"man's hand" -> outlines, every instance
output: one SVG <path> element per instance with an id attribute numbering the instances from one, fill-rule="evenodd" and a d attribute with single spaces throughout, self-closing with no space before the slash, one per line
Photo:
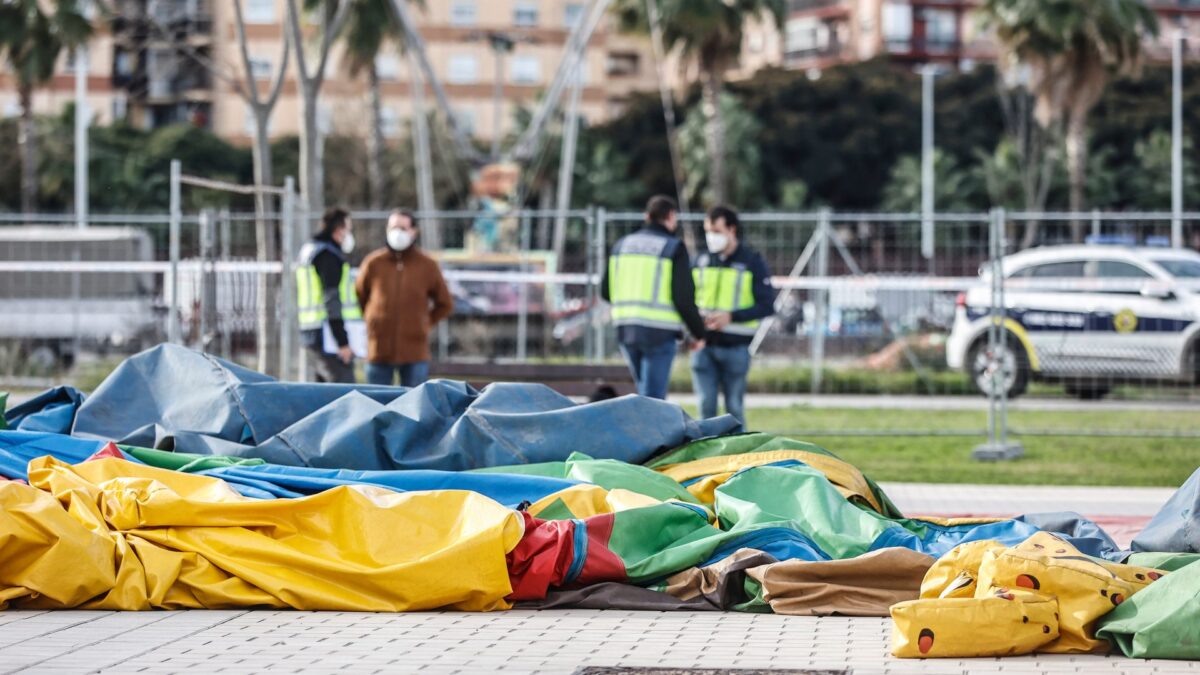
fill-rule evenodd
<path id="1" fill-rule="evenodd" d="M 353 359 L 353 353 L 350 347 L 348 345 L 339 347 L 338 352 L 338 356 L 343 363 L 350 364 Z"/>
<path id="2" fill-rule="evenodd" d="M 695 340 L 690 343 L 690 351 L 695 352 L 699 351 L 705 348 L 706 344 L 705 340 Z"/>
<path id="3" fill-rule="evenodd" d="M 732 319 L 730 312 L 715 312 L 707 316 L 705 320 L 705 325 L 707 329 L 714 331 L 720 331 L 730 324 Z"/>

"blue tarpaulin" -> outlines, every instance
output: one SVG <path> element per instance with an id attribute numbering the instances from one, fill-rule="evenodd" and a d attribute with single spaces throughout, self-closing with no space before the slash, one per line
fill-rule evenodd
<path id="1" fill-rule="evenodd" d="M 283 383 L 228 362 L 174 345 L 162 345 L 125 360 L 86 400 L 68 387 L 48 392 L 41 410 L 29 403 L 5 416 L 13 429 L 64 432 L 76 437 L 109 440 L 124 444 L 193 453 L 260 458 L 279 465 L 376 471 L 402 469 L 453 470 L 564 460 L 573 452 L 636 463 L 693 440 L 738 431 L 739 423 L 729 416 L 695 422 L 673 403 L 633 396 L 580 405 L 540 384 L 496 384 L 479 391 L 462 382 L 432 381 L 412 389 L 348 385 Z"/>

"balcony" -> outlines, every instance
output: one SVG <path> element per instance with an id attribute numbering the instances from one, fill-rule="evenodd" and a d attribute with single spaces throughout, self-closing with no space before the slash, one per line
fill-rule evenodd
<path id="1" fill-rule="evenodd" d="M 840 61 L 846 52 L 847 45 L 835 42 L 826 45 L 819 45 L 808 47 L 789 49 L 785 54 L 785 61 L 787 66 L 794 67 L 814 65 L 814 61 L 823 65 L 830 62 Z"/>
<path id="2" fill-rule="evenodd" d="M 925 38 L 886 38 L 887 50 L 890 54 L 915 58 L 937 57 L 941 56 L 952 57 L 959 57 L 963 51 L 961 42 L 953 39 Z"/>
<path id="3" fill-rule="evenodd" d="M 790 15 L 816 15 L 820 16 L 849 15 L 851 11 L 851 3 L 846 0 L 789 0 L 788 9 Z"/>

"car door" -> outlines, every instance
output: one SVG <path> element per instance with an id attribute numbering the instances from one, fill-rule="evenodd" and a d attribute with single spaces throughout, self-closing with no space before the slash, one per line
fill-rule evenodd
<path id="1" fill-rule="evenodd" d="M 1130 379 L 1167 377 L 1177 373 L 1182 342 L 1182 329 L 1187 308 L 1169 290 L 1169 282 L 1157 278 L 1151 271 L 1131 261 L 1110 259 L 1089 261 L 1086 271 L 1087 278 L 1098 283 L 1098 288 L 1079 294 L 1080 307 L 1088 312 L 1087 328 L 1068 336 L 1063 345 L 1063 358 L 1080 375 Z M 1148 291 L 1160 289 L 1157 295 Z"/>
<path id="2" fill-rule="evenodd" d="M 1035 347 L 1040 372 L 1046 376 L 1062 373 L 1065 367 L 1062 355 L 1063 346 L 1070 332 L 1081 330 L 1086 322 L 1086 315 L 1077 308 L 1078 284 L 1084 280 L 1085 260 L 1063 260 L 1036 264 L 1015 272 L 1006 286 L 1006 301 L 1011 317 L 1024 329 L 1029 341 Z"/>

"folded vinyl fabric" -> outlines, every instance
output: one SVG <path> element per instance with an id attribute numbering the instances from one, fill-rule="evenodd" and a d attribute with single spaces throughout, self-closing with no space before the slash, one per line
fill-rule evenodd
<path id="1" fill-rule="evenodd" d="M 893 655 L 910 658 L 992 656 L 1032 653 L 1088 653 L 1108 651 L 1111 643 L 1095 635 L 1095 622 L 1168 574 L 1161 570 L 1111 562 L 1083 555 L 1062 538 L 1041 531 L 1015 547 L 984 540 L 967 543 L 948 553 L 931 567 L 922 584 L 920 599 L 893 605 Z"/>
<path id="2" fill-rule="evenodd" d="M 19 608 L 151 609 L 247 607 L 389 611 L 452 607 L 469 611 L 508 608 L 511 590 L 505 556 L 519 544 L 524 528 L 519 514 L 473 492 L 443 491 L 401 494 L 373 487 L 338 487 L 310 497 L 287 500 L 255 500 L 240 496 L 221 480 L 148 467 L 117 459 L 103 459 L 72 466 L 46 456 L 29 463 L 30 485 L 0 484 L 0 602 Z"/>
<path id="3" fill-rule="evenodd" d="M 40 411 L 32 404 L 5 416 L 15 429 L 52 431 L 135 446 L 201 454 L 260 458 L 275 464 L 358 470 L 428 469 L 455 470 L 564 460 L 573 452 L 636 463 L 695 439 L 738 431 L 739 423 L 729 416 L 700 421 L 691 420 L 675 403 L 631 396 L 581 406 L 540 384 L 495 384 L 480 392 L 464 383 L 436 380 L 412 389 L 350 385 L 282 383 L 223 360 L 173 345 L 162 345 L 125 360 L 86 400 L 68 390 L 44 398 Z"/>
<path id="4" fill-rule="evenodd" d="M 1098 621 L 1097 637 L 1111 640 L 1126 656 L 1145 659 L 1154 658 L 1200 660 L 1200 565 L 1195 564 L 1195 554 L 1166 561 L 1171 568 L 1176 563 L 1186 563 L 1118 606 Z"/>

